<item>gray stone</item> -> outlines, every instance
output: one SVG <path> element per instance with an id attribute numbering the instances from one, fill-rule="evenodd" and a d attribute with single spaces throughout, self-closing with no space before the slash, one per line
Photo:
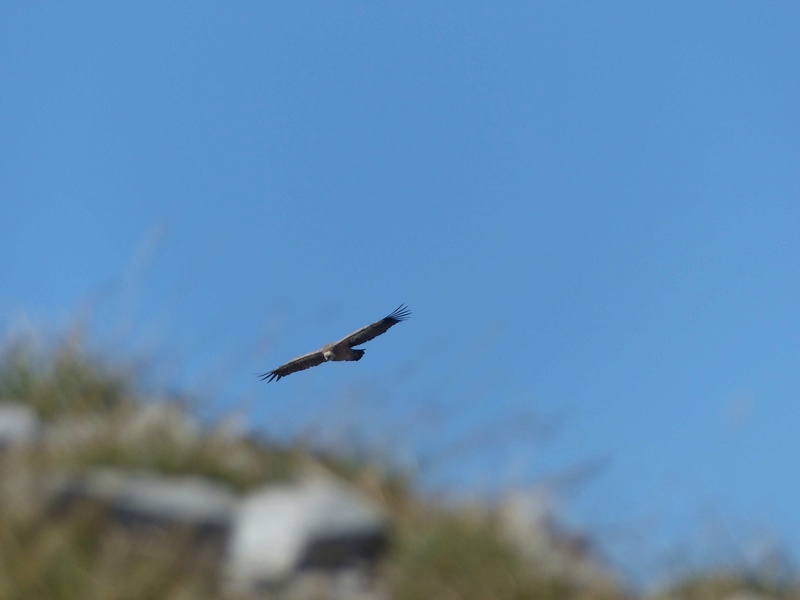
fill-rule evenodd
<path id="1" fill-rule="evenodd" d="M 240 505 L 230 543 L 227 570 L 229 584 L 233 590 L 249 590 L 273 586 L 289 577 L 294 572 L 326 571 L 332 573 L 355 566 L 369 569 L 385 550 L 388 538 L 388 528 L 386 514 L 367 498 L 329 476 L 315 475 L 296 483 L 269 486 L 248 496 Z"/>
<path id="2" fill-rule="evenodd" d="M 83 506 L 101 505 L 109 509 L 109 514 L 114 521 L 133 530 L 145 530 L 152 527 L 164 529 L 179 526 L 191 534 L 192 538 L 198 546 L 210 545 L 221 555 L 225 547 L 236 506 L 236 496 L 225 486 L 195 476 L 166 477 L 144 472 L 128 472 L 111 469 L 101 469 L 79 478 L 64 476 L 54 478 L 51 485 L 53 511 L 64 512 Z"/>
<path id="3" fill-rule="evenodd" d="M 0 407 L 0 450 L 38 440 L 41 428 L 41 423 L 35 410 L 28 405 L 15 402 L 1 402 Z"/>

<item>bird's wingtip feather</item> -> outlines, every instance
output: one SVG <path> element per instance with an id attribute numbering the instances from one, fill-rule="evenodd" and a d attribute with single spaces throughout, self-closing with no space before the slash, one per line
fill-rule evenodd
<path id="1" fill-rule="evenodd" d="M 258 376 L 262 381 L 266 381 L 268 383 L 279 380 L 282 376 L 274 371 L 270 371 L 259 375 Z"/>
<path id="2" fill-rule="evenodd" d="M 408 307 L 403 303 L 391 313 L 387 317 L 398 321 L 402 321 L 408 318 L 412 314 Z"/>

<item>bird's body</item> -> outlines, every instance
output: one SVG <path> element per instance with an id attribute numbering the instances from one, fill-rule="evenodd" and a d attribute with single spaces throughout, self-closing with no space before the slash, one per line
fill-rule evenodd
<path id="1" fill-rule="evenodd" d="M 362 328 L 338 341 L 327 345 L 321 349 L 299 357 L 271 371 L 260 375 L 261 379 L 268 382 L 277 381 L 289 374 L 316 366 L 328 361 L 359 361 L 363 356 L 366 350 L 353 348 L 354 346 L 362 344 L 384 333 L 392 326 L 408 318 L 411 314 L 405 305 L 401 305 L 385 318 Z"/>
<path id="2" fill-rule="evenodd" d="M 325 347 L 323 350 L 323 355 L 326 361 L 358 361 L 363 355 L 365 351 L 351 348 L 346 344 L 340 343 L 336 343 Z"/>

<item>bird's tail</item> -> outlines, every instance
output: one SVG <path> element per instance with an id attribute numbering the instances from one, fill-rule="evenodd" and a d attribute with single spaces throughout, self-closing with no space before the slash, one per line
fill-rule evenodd
<path id="1" fill-rule="evenodd" d="M 356 357 L 353 360 L 357 361 L 361 359 L 366 351 L 363 349 L 354 349 L 353 352 L 356 353 Z"/>

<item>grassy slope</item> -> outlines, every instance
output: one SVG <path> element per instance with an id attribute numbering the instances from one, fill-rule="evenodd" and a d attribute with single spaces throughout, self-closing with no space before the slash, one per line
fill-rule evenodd
<path id="1" fill-rule="evenodd" d="M 435 598 L 471 600 L 549 598 L 626 598 L 622 589 L 604 580 L 592 585 L 577 585 L 567 576 L 549 576 L 523 557 L 501 536 L 490 515 L 478 517 L 455 510 L 428 506 L 415 497 L 407 478 L 336 457 L 319 457 L 303 447 L 277 448 L 261 442 L 229 436 L 222 431 L 192 431 L 183 427 L 182 409 L 171 404 L 174 417 L 131 436 L 131 424 L 145 403 L 134 373 L 87 354 L 78 344 L 69 343 L 42 355 L 23 344 L 10 344 L 0 356 L 0 402 L 11 399 L 31 404 L 49 424 L 89 416 L 100 424 L 85 435 L 56 448 L 28 448 L 0 454 L 0 481 L 10 481 L 21 473 L 39 474 L 65 470 L 79 471 L 97 465 L 145 468 L 161 472 L 202 475 L 223 482 L 238 490 L 289 477 L 304 463 L 320 461 L 383 504 L 393 517 L 396 538 L 381 573 L 393 598 L 400 600 Z M 101 512 L 55 518 L 41 505 L 0 502 L 0 600 L 25 600 L 218 598 L 217 577 L 212 559 L 194 552 L 186 535 L 138 536 L 117 529 Z M 711 574 L 675 586 L 679 596 L 695 600 L 720 597 L 735 589 L 755 589 L 784 597 L 799 597 L 793 590 L 765 590 L 734 574 L 722 576 Z"/>

